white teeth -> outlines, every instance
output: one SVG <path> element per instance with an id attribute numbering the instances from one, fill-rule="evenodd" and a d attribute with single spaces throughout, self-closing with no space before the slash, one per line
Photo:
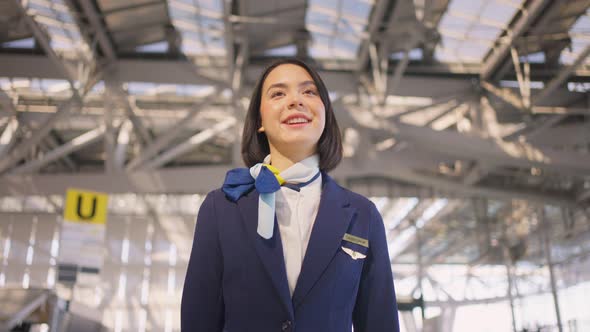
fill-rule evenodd
<path id="1" fill-rule="evenodd" d="M 306 123 L 309 122 L 307 119 L 303 118 L 293 118 L 289 120 L 288 119 L 287 124 Z"/>

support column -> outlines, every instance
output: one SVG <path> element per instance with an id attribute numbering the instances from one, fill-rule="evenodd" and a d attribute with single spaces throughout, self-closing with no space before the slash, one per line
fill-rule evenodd
<path id="1" fill-rule="evenodd" d="M 418 270 L 417 277 L 418 275 L 417 284 L 417 289 L 419 290 L 420 296 L 424 299 L 423 289 L 424 269 L 422 255 L 421 253 L 422 245 L 421 227 L 417 227 L 414 222 L 413 228 L 415 226 L 416 231 L 417 257 Z M 425 313 L 425 307 L 421 309 L 421 318 L 422 318 L 420 331 L 424 331 Z"/>
<path id="2" fill-rule="evenodd" d="M 509 255 L 507 247 L 505 245 L 504 250 L 504 255 L 508 285 L 507 293 L 509 300 L 511 312 L 512 324 L 513 332 L 517 332 L 516 321 L 515 309 L 514 298 L 512 292 L 513 286 L 513 281 L 512 266 Z"/>
<path id="3" fill-rule="evenodd" d="M 559 332 L 563 332 L 563 328 L 560 311 L 559 302 L 556 283 L 554 272 L 554 266 L 551 253 L 550 225 L 545 216 L 545 212 L 544 207 L 540 207 L 540 213 L 538 214 L 541 219 L 541 224 L 543 228 L 544 238 L 544 246 L 548 269 L 549 269 L 551 288 L 554 304 L 557 322 Z"/>
<path id="4" fill-rule="evenodd" d="M 516 321 L 515 309 L 514 298 L 512 293 L 513 285 L 512 262 L 510 257 L 509 248 L 509 242 L 507 236 L 507 226 L 505 222 L 502 225 L 502 242 L 503 247 L 502 249 L 504 262 L 506 269 L 506 273 L 508 286 L 507 291 L 511 312 L 512 324 L 512 331 L 517 332 Z"/>

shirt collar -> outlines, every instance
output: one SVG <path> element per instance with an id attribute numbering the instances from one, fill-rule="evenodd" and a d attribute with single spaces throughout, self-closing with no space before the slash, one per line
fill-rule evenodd
<path id="1" fill-rule="evenodd" d="M 319 170 L 319 154 L 315 154 L 294 164 L 285 170 L 283 170 L 280 174 L 286 181 L 291 182 L 297 183 L 304 182 L 312 178 Z M 269 154 L 264 158 L 264 163 L 271 163 L 271 155 Z"/>

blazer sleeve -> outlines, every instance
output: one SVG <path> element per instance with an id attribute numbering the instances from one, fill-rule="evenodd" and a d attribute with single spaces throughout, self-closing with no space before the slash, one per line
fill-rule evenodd
<path id="1" fill-rule="evenodd" d="M 218 221 L 216 217 L 214 192 L 210 192 L 202 204 L 198 214 L 193 243 L 183 290 L 181 305 L 181 332 L 221 332 L 224 324 L 224 306 L 222 288 L 223 262 L 218 230 Z"/>
<path id="2" fill-rule="evenodd" d="M 399 326 L 397 306 L 390 260 L 384 226 L 381 216 L 373 203 L 371 203 L 371 213 L 369 243 L 369 252 L 363 267 L 357 298 L 353 314 L 354 332 L 399 332 Z"/>

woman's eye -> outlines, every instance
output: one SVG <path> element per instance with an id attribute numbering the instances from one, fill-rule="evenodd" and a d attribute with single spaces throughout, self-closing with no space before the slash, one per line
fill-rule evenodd
<path id="1" fill-rule="evenodd" d="M 273 98 L 278 97 L 283 95 L 283 92 L 281 91 L 276 91 L 271 93 L 271 98 Z"/>
<path id="2" fill-rule="evenodd" d="M 309 90 L 305 90 L 304 93 L 307 94 L 313 95 L 317 95 L 317 92 L 315 90 L 311 89 Z"/>

